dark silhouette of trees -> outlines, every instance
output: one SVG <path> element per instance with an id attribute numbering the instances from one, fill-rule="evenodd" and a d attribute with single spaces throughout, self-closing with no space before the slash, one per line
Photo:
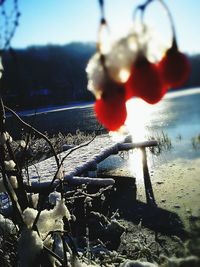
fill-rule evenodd
<path id="1" fill-rule="evenodd" d="M 29 47 L 25 49 L 10 49 L 4 53 L 3 62 L 5 70 L 3 80 L 3 95 L 5 103 L 15 109 L 22 109 L 53 105 L 63 105 L 74 102 L 83 101 L 89 101 L 93 100 L 93 96 L 87 89 L 87 79 L 85 69 L 89 59 L 95 52 L 95 43 L 71 43 L 63 46 L 58 45 L 36 46 Z M 186 84 L 184 88 L 200 86 L 200 76 L 198 75 L 200 68 L 200 55 L 189 56 L 192 67 L 192 72 L 189 80 Z"/>

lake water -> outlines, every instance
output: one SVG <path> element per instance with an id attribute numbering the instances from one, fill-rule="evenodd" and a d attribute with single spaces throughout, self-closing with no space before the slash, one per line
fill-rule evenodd
<path id="1" fill-rule="evenodd" d="M 182 90 L 168 93 L 164 99 L 155 105 L 149 105 L 138 99 L 133 99 L 129 101 L 127 105 L 128 111 L 127 127 L 132 135 L 134 141 L 139 141 L 145 139 L 150 135 L 154 136 L 159 135 L 163 132 L 168 135 L 173 144 L 177 149 L 174 150 L 173 157 L 179 156 L 192 158 L 200 156 L 198 146 L 195 148 L 192 144 L 192 139 L 200 133 L 200 88 Z M 82 131 L 92 132 L 100 128 L 93 111 L 93 104 L 89 104 L 74 106 L 56 107 L 45 109 L 37 110 L 36 113 L 32 111 L 21 112 L 21 115 L 24 120 L 30 123 L 39 130 L 43 132 L 47 131 L 48 133 L 53 134 L 59 132 L 59 131 L 65 133 L 70 132 L 75 133 L 78 128 Z M 18 138 L 21 131 L 21 125 L 17 123 L 13 117 L 8 117 L 7 122 L 7 126 L 12 135 L 16 138 Z"/>

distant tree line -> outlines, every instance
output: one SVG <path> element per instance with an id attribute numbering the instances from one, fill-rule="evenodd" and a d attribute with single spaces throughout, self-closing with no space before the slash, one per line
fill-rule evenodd
<path id="1" fill-rule="evenodd" d="M 3 58 L 3 64 L 5 70 L 3 80 L 3 96 L 6 104 L 15 109 L 23 109 L 41 107 L 53 105 L 63 105 L 74 102 L 83 101 L 89 101 L 94 100 L 93 96 L 87 89 L 87 79 L 85 69 L 89 59 L 95 52 L 95 44 L 91 43 L 72 43 L 62 46 L 57 45 L 37 46 L 29 47 L 25 49 L 11 49 L 5 52 Z M 200 77 L 199 73 L 200 69 L 200 55 L 189 56 L 192 67 L 192 72 L 189 80 L 185 86 L 186 88 L 200 86 Z"/>

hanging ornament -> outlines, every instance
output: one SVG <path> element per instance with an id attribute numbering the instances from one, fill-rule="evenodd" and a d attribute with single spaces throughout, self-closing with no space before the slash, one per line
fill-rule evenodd
<path id="1" fill-rule="evenodd" d="M 91 60 L 88 65 L 87 70 L 89 79 L 88 83 L 88 87 L 90 91 L 92 91 L 96 98 L 96 100 L 94 108 L 96 116 L 100 123 L 106 128 L 110 131 L 117 131 L 125 122 L 127 115 L 126 107 L 125 90 L 123 84 L 118 83 L 110 78 L 107 67 L 106 62 L 106 58 L 102 55 L 96 54 Z"/>
<path id="2" fill-rule="evenodd" d="M 162 78 L 164 83 L 170 88 L 176 88 L 181 86 L 188 80 L 190 73 L 191 67 L 189 61 L 185 55 L 179 51 L 175 40 L 174 39 L 172 47 L 168 49 L 165 55 L 159 63 L 158 67 L 159 67 L 160 74 Z"/>
<path id="3" fill-rule="evenodd" d="M 180 86 L 187 80 L 190 72 L 190 65 L 185 55 L 178 50 L 175 31 L 173 20 L 170 12 L 163 0 L 158 0 L 167 13 L 172 31 L 172 46 L 167 50 L 165 47 L 166 55 L 162 57 L 164 48 L 155 36 L 155 32 L 144 23 L 144 16 L 146 9 L 153 0 L 146 0 L 144 4 L 137 7 L 135 11 L 134 15 L 140 11 L 141 18 L 139 23 L 135 21 L 133 27 L 127 35 L 111 44 L 108 34 L 108 25 L 104 15 L 104 0 L 99 0 L 101 15 L 100 24 L 98 33 L 97 52 L 90 60 L 86 69 L 88 77 L 88 89 L 93 93 L 96 98 L 94 109 L 98 120 L 109 130 L 114 131 L 118 130 L 125 122 L 127 114 L 126 109 L 126 101 L 133 97 L 138 97 L 150 104 L 155 104 L 161 100 L 169 88 Z"/>
<path id="4" fill-rule="evenodd" d="M 144 55 L 139 55 L 137 60 L 136 60 L 132 66 L 131 70 L 131 74 L 128 80 L 125 85 L 126 91 L 126 98 L 127 100 L 134 96 L 136 96 L 142 98 L 142 99 L 150 104 L 154 104 L 160 101 L 166 92 L 167 90 L 166 86 L 163 84 L 157 65 L 150 62 L 149 61 Z"/>
<path id="5" fill-rule="evenodd" d="M 104 10 L 103 1 L 99 1 L 101 10 L 101 16 L 100 25 L 98 33 L 97 53 L 93 56 L 89 62 L 86 70 L 88 77 L 88 89 L 96 96 L 96 101 L 94 106 L 94 110 L 97 118 L 102 125 L 106 128 L 111 131 L 117 131 L 125 122 L 127 115 L 125 100 L 125 93 L 124 86 L 116 80 L 112 79 L 112 71 L 113 65 L 109 59 L 109 55 L 111 52 L 109 38 L 105 35 L 105 31 L 108 27 L 107 22 L 104 16 Z M 106 38 L 103 37 L 106 36 Z"/>
<path id="6" fill-rule="evenodd" d="M 166 53 L 159 63 L 158 67 L 159 67 L 160 74 L 164 83 L 169 87 L 167 88 L 174 88 L 182 86 L 187 80 L 189 77 L 191 69 L 189 61 L 186 56 L 181 52 L 180 52 L 178 47 L 175 28 L 173 20 L 171 13 L 169 9 L 163 0 L 159 0 L 162 6 L 165 10 L 169 19 L 170 24 L 172 32 L 172 44 L 170 48 L 166 51 Z"/>
<path id="7" fill-rule="evenodd" d="M 105 86 L 109 90 L 104 90 L 104 91 L 100 99 L 97 99 L 95 105 L 94 109 L 95 109 L 96 116 L 100 123 L 105 126 L 108 130 L 113 131 L 118 131 L 120 127 L 124 125 L 127 115 L 125 100 L 125 93 L 124 89 L 121 85 L 114 82 L 110 80 L 107 80 Z"/>

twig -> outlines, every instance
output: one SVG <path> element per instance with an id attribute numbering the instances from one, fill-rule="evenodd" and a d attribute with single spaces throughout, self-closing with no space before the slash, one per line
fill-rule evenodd
<path id="1" fill-rule="evenodd" d="M 58 175 L 59 170 L 63 163 L 66 158 L 73 152 L 78 149 L 86 146 L 90 144 L 96 137 L 96 134 L 91 140 L 86 143 L 85 143 L 81 145 L 76 146 L 76 147 L 71 149 L 63 158 L 58 166 L 58 168 L 48 188 L 47 189 L 46 193 L 43 197 L 43 201 L 40 206 L 36 217 L 33 224 L 32 229 L 34 230 L 36 227 L 36 225 L 38 221 L 40 214 L 43 208 L 45 202 L 49 194 L 49 191 L 50 193 L 54 182 L 57 178 L 57 173 Z"/>
<path id="2" fill-rule="evenodd" d="M 7 139 L 6 144 L 10 158 L 15 162 L 16 166 L 16 174 L 18 185 L 18 189 L 16 189 L 17 196 L 21 196 L 17 198 L 19 199 L 18 200 L 20 205 L 22 209 L 23 210 L 27 208 L 28 206 L 28 198 L 25 189 L 23 181 L 23 178 L 21 172 L 21 168 L 19 166 L 9 142 Z"/>
<path id="3" fill-rule="evenodd" d="M 61 235 L 61 237 L 63 248 L 63 253 L 64 263 L 64 267 L 67 267 L 68 265 L 67 253 L 67 249 L 64 237 L 64 235 Z"/>
<path id="4" fill-rule="evenodd" d="M 57 154 L 51 142 L 48 137 L 29 124 L 27 123 L 22 119 L 21 118 L 17 113 L 10 108 L 4 105 L 5 109 L 7 110 L 15 116 L 21 123 L 22 124 L 27 128 L 34 132 L 39 136 L 44 139 L 45 139 L 45 140 L 49 145 L 52 151 L 56 161 L 58 167 L 59 169 L 59 160 L 57 156 Z"/>
<path id="5" fill-rule="evenodd" d="M 43 240 L 45 240 L 48 236 L 53 234 L 56 233 L 63 234 L 67 235 L 67 236 L 69 239 L 71 247 L 72 253 L 77 256 L 79 256 L 75 245 L 73 240 L 71 236 L 68 232 L 69 231 L 63 230 L 55 230 L 57 231 L 52 231 L 48 232 L 48 233 Z"/>
<path id="6" fill-rule="evenodd" d="M 19 225 L 20 223 L 23 227 L 24 226 L 24 222 L 22 218 L 21 211 L 20 213 L 20 208 L 18 203 L 13 196 L 13 195 L 9 187 L 8 181 L 7 180 L 5 166 L 3 158 L 4 152 L 3 153 L 3 149 L 0 145 L 0 162 L 2 169 L 1 173 L 2 171 L 3 182 L 7 192 L 12 202 L 13 208 L 16 215 L 19 220 Z"/>
<path id="7" fill-rule="evenodd" d="M 76 150 L 89 145 L 93 140 L 94 142 L 94 138 L 95 139 L 97 135 L 94 135 L 94 136 L 91 140 L 86 143 L 79 145 L 71 149 L 70 150 L 66 155 L 62 158 L 60 166 L 62 165 L 64 161 L 70 154 Z"/>
<path id="8" fill-rule="evenodd" d="M 44 245 L 43 244 L 43 249 L 47 251 L 50 255 L 57 259 L 62 265 L 63 267 L 64 262 L 58 255 Z"/>

